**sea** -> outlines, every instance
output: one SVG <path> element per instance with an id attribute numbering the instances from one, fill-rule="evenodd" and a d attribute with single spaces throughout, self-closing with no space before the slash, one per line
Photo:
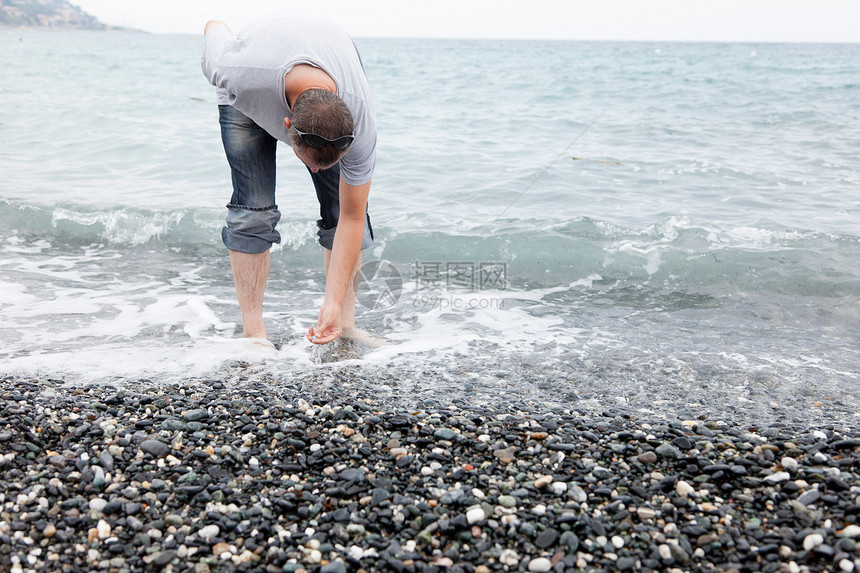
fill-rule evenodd
<path id="1" fill-rule="evenodd" d="M 374 343 L 340 341 L 319 349 L 304 339 L 324 297 L 323 253 L 316 240 L 317 203 L 309 175 L 286 145 L 279 146 L 278 201 L 282 214 L 264 306 L 273 351 L 244 343 L 227 253 L 219 237 L 232 185 L 220 138 L 215 94 L 200 71 L 202 36 L 120 32 L 4 30 L 0 40 L 0 376 L 52 385 L 196 385 L 214 379 L 292 387 L 306 395 L 385 400 L 406 408 L 463 404 L 693 419 L 823 427 L 860 422 L 860 45 L 531 41 L 356 38 L 374 93 L 379 132 L 370 208 L 376 241 L 365 254 L 356 314 L 358 325 L 376 339 Z"/>

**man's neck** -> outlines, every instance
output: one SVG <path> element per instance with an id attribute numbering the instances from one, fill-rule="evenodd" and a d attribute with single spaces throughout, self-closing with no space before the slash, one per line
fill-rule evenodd
<path id="1" fill-rule="evenodd" d="M 292 107 L 297 97 L 306 90 L 313 89 L 322 89 L 336 93 L 337 91 L 337 86 L 333 79 L 324 71 L 308 64 L 296 64 L 285 76 L 285 94 L 289 106 Z"/>

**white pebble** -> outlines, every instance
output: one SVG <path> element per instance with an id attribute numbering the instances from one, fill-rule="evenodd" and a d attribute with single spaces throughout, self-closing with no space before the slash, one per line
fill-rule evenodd
<path id="1" fill-rule="evenodd" d="M 690 495 L 696 491 L 690 484 L 685 481 L 681 480 L 677 484 L 675 489 L 677 494 L 686 497 Z"/>
<path id="2" fill-rule="evenodd" d="M 775 484 L 784 482 L 788 481 L 792 478 L 789 473 L 784 471 L 780 471 L 765 477 L 764 481 L 771 484 Z"/>
<path id="3" fill-rule="evenodd" d="M 92 511 L 101 512 L 107 504 L 108 502 L 101 498 L 94 498 L 89 501 L 89 509 Z"/>
<path id="4" fill-rule="evenodd" d="M 658 547 L 658 553 L 662 559 L 668 559 L 672 558 L 671 548 L 666 544 L 660 544 Z"/>
<path id="5" fill-rule="evenodd" d="M 843 529 L 838 532 L 839 534 L 843 536 L 855 538 L 860 537 L 860 526 L 852 524 L 847 526 Z"/>
<path id="6" fill-rule="evenodd" d="M 798 466 L 798 461 L 794 458 L 786 456 L 781 459 L 781 465 L 787 470 L 793 472 L 797 470 Z"/>
<path id="7" fill-rule="evenodd" d="M 107 539 L 111 533 L 111 529 L 110 525 L 103 519 L 98 522 L 97 526 L 97 530 L 99 539 Z"/>
<path id="8" fill-rule="evenodd" d="M 850 559 L 842 558 L 838 564 L 840 569 L 845 572 L 849 573 L 853 571 L 855 567 L 854 563 Z"/>
<path id="9" fill-rule="evenodd" d="M 317 452 L 322 449 L 322 447 L 320 444 L 316 443 L 312 444 L 311 445 L 309 449 L 313 453 Z"/>
<path id="10" fill-rule="evenodd" d="M 220 533 L 220 529 L 218 525 L 214 524 L 209 525 L 205 526 L 198 531 L 198 536 L 207 541 L 216 536 Z"/>
<path id="11" fill-rule="evenodd" d="M 434 470 L 428 466 L 423 466 L 420 471 L 423 476 L 429 476 L 433 474 Z"/>
<path id="12" fill-rule="evenodd" d="M 810 551 L 819 546 L 823 543 L 823 536 L 817 533 L 813 533 L 806 536 L 803 541 L 803 546 L 806 551 Z"/>
<path id="13" fill-rule="evenodd" d="M 814 437 L 818 438 L 820 440 L 825 440 L 827 439 L 827 435 L 823 432 L 819 430 L 816 430 L 812 432 Z"/>
<path id="14" fill-rule="evenodd" d="M 480 500 L 482 500 L 486 497 L 484 492 L 481 490 L 477 488 L 473 488 L 472 491 L 472 495 L 476 498 Z"/>
<path id="15" fill-rule="evenodd" d="M 513 549 L 505 548 L 501 553 L 499 557 L 499 561 L 504 565 L 512 567 L 516 566 L 519 562 L 519 557 L 517 553 Z"/>
<path id="16" fill-rule="evenodd" d="M 624 541 L 622 537 L 621 537 L 617 535 L 611 537 L 611 542 L 613 546 L 617 549 L 621 549 L 624 545 Z"/>
<path id="17" fill-rule="evenodd" d="M 349 548 L 348 552 L 350 557 L 354 560 L 359 561 L 364 556 L 364 552 L 362 548 L 356 545 L 354 545 Z"/>
<path id="18" fill-rule="evenodd" d="M 480 507 L 475 507 L 468 510 L 466 514 L 467 521 L 470 525 L 482 521 L 485 517 L 484 510 Z"/>
<path id="19" fill-rule="evenodd" d="M 788 564 L 788 569 L 789 573 L 800 573 L 800 568 L 798 564 L 794 561 L 790 561 Z"/>
<path id="20" fill-rule="evenodd" d="M 540 557 L 531 560 L 528 565 L 528 571 L 535 573 L 542 572 L 547 572 L 551 570 L 552 565 L 550 559 L 544 557 Z"/>
<path id="21" fill-rule="evenodd" d="M 562 495 L 566 492 L 568 488 L 568 484 L 565 482 L 561 482 L 555 481 L 550 486 L 553 492 L 557 495 Z"/>

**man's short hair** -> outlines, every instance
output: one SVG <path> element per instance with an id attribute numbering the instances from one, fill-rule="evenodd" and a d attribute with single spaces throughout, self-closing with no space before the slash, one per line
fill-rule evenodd
<path id="1" fill-rule="evenodd" d="M 301 93 L 296 99 L 292 108 L 291 125 L 302 132 L 314 133 L 328 139 L 334 139 L 347 135 L 353 134 L 354 122 L 352 115 L 347 105 L 335 94 L 325 89 L 309 89 Z M 311 159 L 322 168 L 328 168 L 334 165 L 346 151 L 336 149 L 329 143 L 318 149 L 310 148 L 292 128 L 290 134 L 291 144 L 297 152 L 307 152 Z"/>

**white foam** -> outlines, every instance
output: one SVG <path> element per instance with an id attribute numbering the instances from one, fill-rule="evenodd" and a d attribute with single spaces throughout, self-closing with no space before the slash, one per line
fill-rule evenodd
<path id="1" fill-rule="evenodd" d="M 530 314 L 521 303 L 541 301 L 548 294 L 568 290 L 562 287 L 530 291 L 512 291 L 492 290 L 454 294 L 437 294 L 430 297 L 436 304 L 431 309 L 415 314 L 414 321 L 398 323 L 396 331 L 385 336 L 398 344 L 379 348 L 365 356 L 366 362 L 383 363 L 398 358 L 408 359 L 413 354 L 431 354 L 436 360 L 459 353 L 472 353 L 474 343 L 496 344 L 500 353 L 529 351 L 552 344 L 571 345 L 581 336 L 581 331 L 564 326 L 563 318 L 557 315 L 543 317 Z M 414 299 L 420 303 L 423 299 Z"/>
<path id="2" fill-rule="evenodd" d="M 595 281 L 603 280 L 603 277 L 600 275 L 595 273 L 577 281 L 570 283 L 569 287 L 572 289 L 576 289 L 581 288 L 588 289 L 592 288 Z"/>
<path id="3" fill-rule="evenodd" d="M 0 308 L 9 307 L 24 308 L 34 303 L 37 299 L 34 295 L 26 293 L 26 288 L 21 284 L 6 282 L 0 282 Z"/>
<path id="4" fill-rule="evenodd" d="M 115 378 L 127 378 L 132 379 L 158 377 L 168 379 L 176 377 L 190 377 L 210 375 L 227 361 L 239 361 L 258 364 L 277 359 L 281 354 L 272 347 L 263 346 L 249 339 L 212 337 L 204 337 L 177 344 L 171 344 L 156 340 L 148 340 L 138 343 L 127 341 L 77 346 L 74 350 L 50 351 L 43 349 L 39 352 L 0 361 L 3 369 L 7 371 L 63 376 L 75 381 L 94 381 Z"/>

